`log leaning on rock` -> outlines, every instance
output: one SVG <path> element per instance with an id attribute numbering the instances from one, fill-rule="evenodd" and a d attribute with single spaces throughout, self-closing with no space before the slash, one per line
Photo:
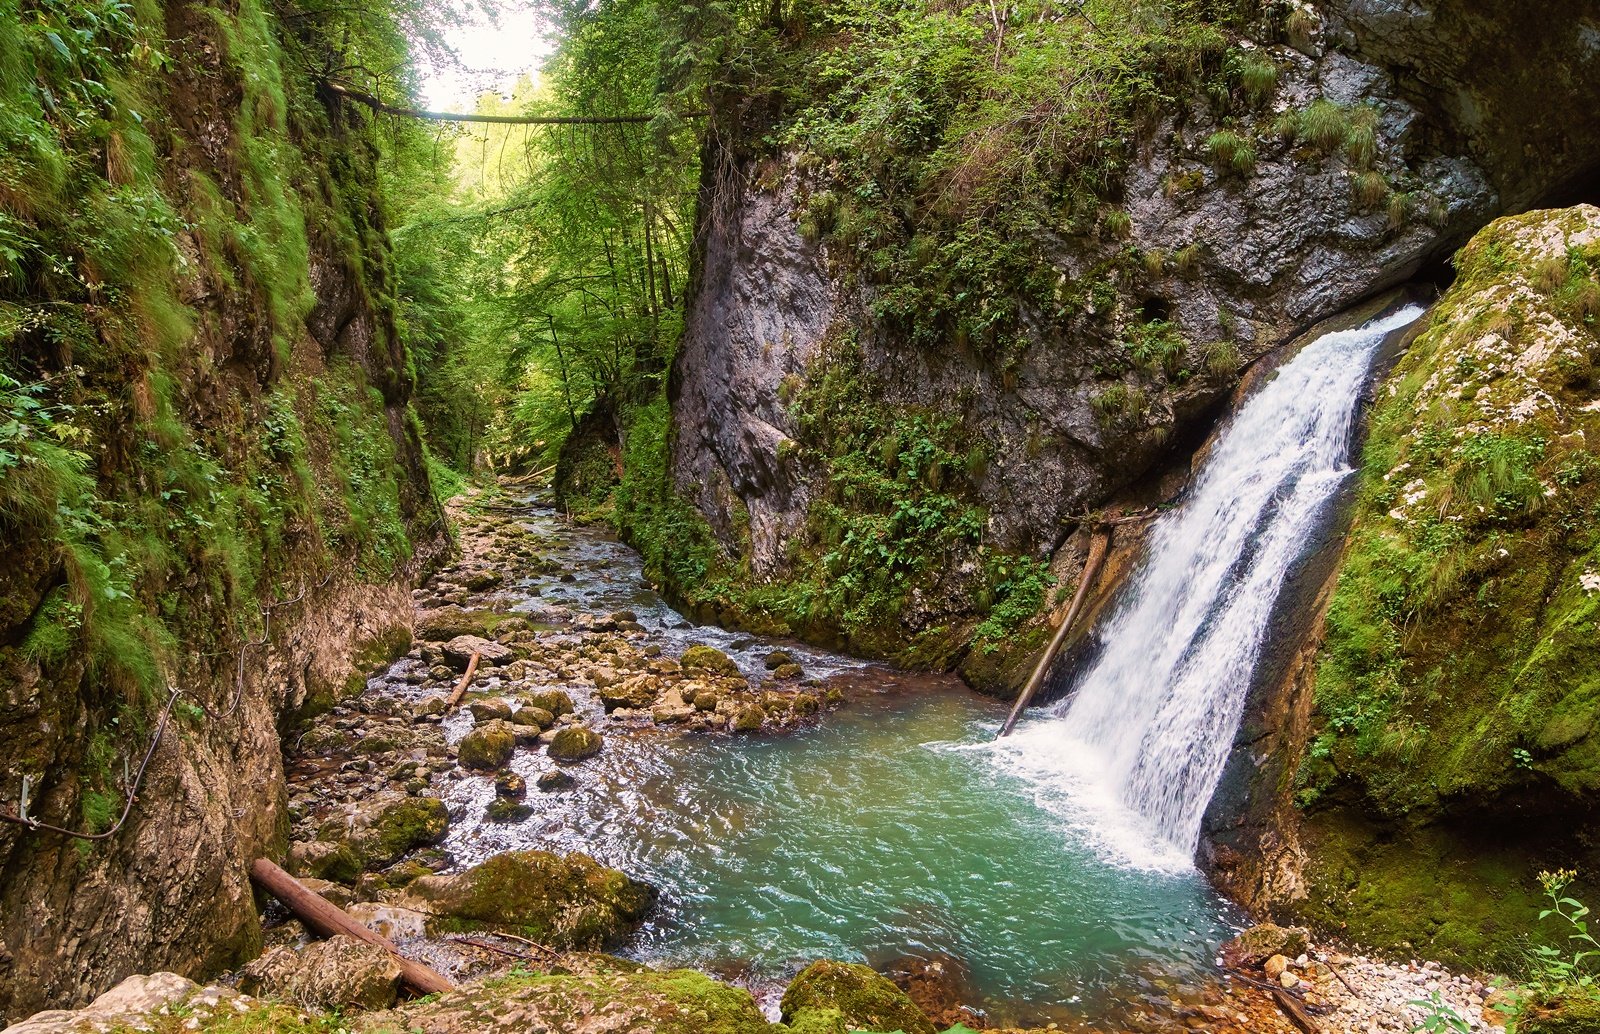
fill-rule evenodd
<path id="1" fill-rule="evenodd" d="M 404 957 L 391 941 L 366 927 L 324 898 L 304 886 L 285 870 L 266 859 L 258 859 L 251 865 L 250 874 L 252 881 L 281 902 L 312 931 L 321 936 L 328 937 L 342 934 L 385 949 L 394 957 L 401 971 L 402 981 L 423 995 L 454 990 L 454 985 L 435 970 Z"/>
<path id="2" fill-rule="evenodd" d="M 463 676 L 454 688 L 447 702 L 446 708 L 447 712 L 454 709 L 458 704 L 471 683 L 480 659 L 480 653 L 475 651 L 471 654 Z"/>
<path id="3" fill-rule="evenodd" d="M 1090 589 L 1109 550 L 1113 522 L 1106 522 L 1097 527 L 1093 535 L 1077 590 L 1068 610 L 1051 642 L 1037 664 L 1031 677 L 1014 705 L 997 737 L 1002 738 L 1011 733 L 1021 715 L 1042 683 L 1054 659 L 1059 652 L 1077 618 Z"/>

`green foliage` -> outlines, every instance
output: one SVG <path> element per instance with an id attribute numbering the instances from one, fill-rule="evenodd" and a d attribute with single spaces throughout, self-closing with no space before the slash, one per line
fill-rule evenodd
<path id="1" fill-rule="evenodd" d="M 1150 370 L 1160 369 L 1173 376 L 1180 372 L 1188 344 L 1176 326 L 1169 321 L 1157 319 L 1133 324 L 1127 329 L 1124 343 L 1134 363 L 1139 367 Z"/>
<path id="2" fill-rule="evenodd" d="M 1031 558 L 998 554 L 989 556 L 987 579 L 992 588 L 993 603 L 985 620 L 974 629 L 972 637 L 978 648 L 993 651 L 998 643 L 1036 615 L 1045 604 L 1050 590 L 1057 582 L 1049 571 L 1048 564 Z"/>
<path id="3" fill-rule="evenodd" d="M 1535 1000 L 1554 1000 L 1581 997 L 1600 999 L 1600 939 L 1590 932 L 1587 917 L 1590 913 L 1589 908 L 1567 894 L 1567 890 L 1577 874 L 1569 870 L 1539 873 L 1539 882 L 1551 904 L 1538 914 L 1541 922 L 1554 918 L 1564 937 L 1564 945 L 1538 944 L 1533 949 L 1533 971 L 1523 988 L 1524 995 Z"/>
<path id="4" fill-rule="evenodd" d="M 1413 1032 L 1425 1032 L 1425 1034 L 1470 1034 L 1472 1026 L 1469 1020 L 1456 1012 L 1449 1004 L 1444 1001 L 1439 991 L 1432 991 L 1427 998 L 1412 1000 L 1409 1004 L 1422 1011 L 1423 1017 L 1420 1023 L 1413 1028 Z"/>
<path id="5" fill-rule="evenodd" d="M 1221 172 L 1247 177 L 1256 170 L 1257 154 L 1253 140 L 1232 130 L 1221 130 L 1210 135 L 1206 142 L 1207 153 L 1214 166 Z"/>

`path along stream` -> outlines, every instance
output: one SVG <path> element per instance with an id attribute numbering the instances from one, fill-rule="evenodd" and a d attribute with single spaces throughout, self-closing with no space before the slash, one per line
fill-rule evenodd
<path id="1" fill-rule="evenodd" d="M 1039 1023 L 1105 1016 L 1198 987 L 1214 978 L 1216 948 L 1236 924 L 1234 912 L 1188 866 L 1138 867 L 1098 847 L 1093 820 L 1030 781 L 1000 772 L 988 750 L 1005 708 L 947 676 L 913 676 L 799 646 L 690 623 L 647 587 L 637 553 L 599 531 L 570 524 L 549 507 L 526 498 L 498 515 L 529 531 L 542 573 L 520 575 L 467 603 L 525 615 L 560 640 L 566 613 L 632 612 L 643 630 L 631 634 L 674 657 L 695 642 L 728 652 L 752 683 L 769 677 L 763 659 L 781 646 L 814 678 L 845 692 L 843 704 L 797 730 L 764 735 L 687 734 L 609 718 L 583 682 L 563 683 L 587 722 L 607 735 L 601 755 L 568 768 L 577 785 L 561 793 L 528 795 L 534 812 L 521 822 L 492 822 L 484 814 L 495 793 L 491 778 L 457 771 L 438 783 L 453 816 L 445 849 L 455 870 L 505 850 L 532 848 L 582 852 L 658 886 L 662 900 L 623 953 L 649 962 L 699 967 L 749 986 L 767 1000 L 804 963 L 822 957 L 883 964 L 902 955 L 950 959 L 971 970 L 967 998 L 998 1021 Z M 414 695 L 422 661 L 410 658 L 370 680 L 368 693 Z M 541 751 L 523 749 L 510 764 L 530 784 L 551 766 Z M 452 743 L 473 727 L 464 708 L 444 722 Z M 494 692 L 493 677 L 473 688 Z"/>

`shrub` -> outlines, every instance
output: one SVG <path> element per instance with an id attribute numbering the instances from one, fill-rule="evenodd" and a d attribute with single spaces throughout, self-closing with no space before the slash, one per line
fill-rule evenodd
<path id="1" fill-rule="evenodd" d="M 1300 112 L 1296 128 L 1296 136 L 1300 141 L 1329 154 L 1345 143 L 1350 125 L 1345 109 L 1335 102 L 1325 99 L 1320 99 L 1313 102 Z"/>

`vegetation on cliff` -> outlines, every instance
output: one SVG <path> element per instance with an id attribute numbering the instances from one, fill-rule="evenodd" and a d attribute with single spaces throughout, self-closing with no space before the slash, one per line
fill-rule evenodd
<path id="1" fill-rule="evenodd" d="M 1600 432 L 1593 371 L 1600 343 L 1600 211 L 1588 206 L 1505 218 L 1480 233 L 1457 257 L 1458 277 L 1379 394 L 1362 463 L 1355 521 L 1331 605 L 1316 678 L 1316 733 L 1299 768 L 1295 790 L 1311 835 L 1315 889 L 1308 908 L 1380 945 L 1407 942 L 1473 960 L 1497 958 L 1527 929 L 1542 894 L 1535 873 L 1568 865 L 1590 873 L 1599 859 L 1575 830 L 1592 820 L 1592 795 L 1599 784 L 1596 623 L 1600 597 L 1600 542 L 1595 533 L 1600 480 L 1589 439 Z M 1494 830 L 1515 822 L 1519 835 L 1506 839 Z"/>

